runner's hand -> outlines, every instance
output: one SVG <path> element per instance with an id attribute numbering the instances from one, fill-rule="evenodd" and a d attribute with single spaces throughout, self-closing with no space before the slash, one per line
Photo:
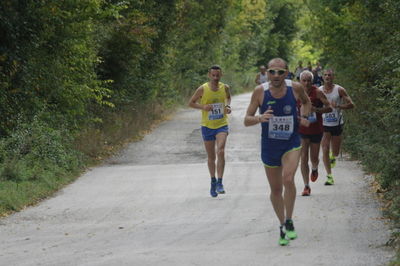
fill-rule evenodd
<path id="1" fill-rule="evenodd" d="M 273 111 L 270 105 L 267 110 L 262 114 L 259 116 L 259 120 L 261 123 L 268 122 L 271 117 L 272 119 L 273 115 Z"/>
<path id="2" fill-rule="evenodd" d="M 307 127 L 309 127 L 309 126 L 311 123 L 308 119 L 301 117 L 300 120 L 300 125 Z"/>
<path id="3" fill-rule="evenodd" d="M 212 105 L 208 104 L 207 105 L 203 105 L 202 109 L 205 111 L 212 111 L 213 109 Z"/>

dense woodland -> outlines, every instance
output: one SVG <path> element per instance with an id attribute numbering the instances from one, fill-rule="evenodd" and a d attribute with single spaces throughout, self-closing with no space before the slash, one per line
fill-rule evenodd
<path id="1" fill-rule="evenodd" d="M 0 125 L 0 213 L 19 209 L 42 198 L 70 181 L 92 161 L 108 155 L 107 151 L 140 134 L 140 129 L 146 129 L 162 110 L 171 110 L 183 103 L 196 87 L 205 80 L 208 66 L 216 63 L 221 65 L 225 73 L 224 80 L 231 85 L 234 93 L 253 87 L 257 67 L 277 55 L 287 60 L 292 68 L 298 60 L 319 60 L 324 66 L 334 68 L 337 74 L 337 82 L 346 88 L 356 104 L 356 108 L 347 113 L 345 150 L 363 163 L 367 171 L 374 174 L 388 200 L 387 215 L 400 223 L 400 115 L 398 111 L 400 102 L 400 19 L 400 2 L 396 0 L 371 1 L 367 0 L 223 0 L 219 1 L 203 0 L 62 0 L 2 0 L 0 7 L 0 109 L 1 116 Z"/>

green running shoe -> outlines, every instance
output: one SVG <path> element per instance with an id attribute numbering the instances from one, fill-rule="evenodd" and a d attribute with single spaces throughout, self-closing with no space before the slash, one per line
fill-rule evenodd
<path id="1" fill-rule="evenodd" d="M 284 231 L 283 230 L 283 226 L 280 226 L 280 238 L 278 243 L 280 244 L 278 245 L 285 246 L 289 244 L 289 240 L 286 237 L 286 235 Z"/>
<path id="2" fill-rule="evenodd" d="M 287 237 L 291 240 L 293 240 L 297 238 L 297 234 L 294 227 L 293 222 L 292 220 L 288 219 L 287 219 L 285 223 L 286 233 Z"/>
<path id="3" fill-rule="evenodd" d="M 333 168 L 335 167 L 336 163 L 336 159 L 332 152 L 331 151 L 329 155 L 330 163 L 330 167 Z"/>
<path id="4" fill-rule="evenodd" d="M 282 238 L 281 236 L 279 240 L 279 245 L 283 246 L 287 246 L 289 244 L 289 240 L 284 237 Z"/>
<path id="5" fill-rule="evenodd" d="M 325 185 L 334 185 L 334 183 L 333 176 L 331 175 L 327 175 L 327 182 L 326 180 Z"/>

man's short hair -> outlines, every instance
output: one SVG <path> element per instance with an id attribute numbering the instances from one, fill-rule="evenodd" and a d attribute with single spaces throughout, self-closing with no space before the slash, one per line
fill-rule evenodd
<path id="1" fill-rule="evenodd" d="M 222 70 L 220 66 L 218 65 L 213 65 L 209 68 L 209 72 L 212 70 Z"/>
<path id="2" fill-rule="evenodd" d="M 313 81 L 314 77 L 313 73 L 307 70 L 305 70 L 301 72 L 300 76 L 300 80 L 304 77 L 302 76 L 306 76 L 307 75 L 311 77 L 311 81 Z"/>
<path id="3" fill-rule="evenodd" d="M 330 72 L 332 75 L 333 77 L 335 74 L 335 73 L 333 69 L 331 68 L 327 68 L 329 69 L 325 69 L 324 68 L 323 73 L 328 72 Z"/>
<path id="4" fill-rule="evenodd" d="M 268 63 L 268 67 L 269 69 L 270 64 L 274 62 L 280 62 L 284 63 L 284 67 L 287 71 L 288 69 L 288 65 L 286 61 L 284 59 L 280 58 L 275 58 L 271 59 Z"/>

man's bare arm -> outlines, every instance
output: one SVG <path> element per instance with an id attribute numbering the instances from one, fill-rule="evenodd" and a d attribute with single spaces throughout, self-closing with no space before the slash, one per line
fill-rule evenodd
<path id="1" fill-rule="evenodd" d="M 269 120 L 273 115 L 273 110 L 270 109 L 263 113 L 265 114 L 258 115 L 256 116 L 255 114 L 262 101 L 263 101 L 264 91 L 262 86 L 257 86 L 253 92 L 250 103 L 247 109 L 245 118 L 244 119 L 244 124 L 245 126 L 249 126 L 256 125 L 256 124 L 264 122 L 268 122 Z"/>
<path id="2" fill-rule="evenodd" d="M 336 108 L 341 109 L 351 109 L 355 106 L 352 100 L 344 88 L 340 87 L 339 89 L 339 93 L 340 97 L 344 100 L 344 103 L 338 105 Z"/>
<path id="3" fill-rule="evenodd" d="M 230 106 L 231 102 L 231 98 L 230 87 L 227 85 L 225 85 L 226 97 L 226 104 L 225 109 L 226 107 L 226 111 L 229 115 L 231 112 L 231 108 Z"/>
<path id="4" fill-rule="evenodd" d="M 300 100 L 301 104 L 302 104 L 300 109 L 301 115 L 302 116 L 307 117 L 310 115 L 311 111 L 311 102 L 305 91 L 303 86 L 299 83 L 297 82 L 293 82 L 292 86 L 293 86 L 296 98 L 296 99 Z"/>
<path id="5" fill-rule="evenodd" d="M 317 112 L 320 113 L 327 113 L 332 112 L 332 108 L 330 103 L 326 96 L 321 90 L 317 90 L 317 95 L 318 99 L 322 102 L 324 106 L 320 108 L 311 107 Z"/>
<path id="6" fill-rule="evenodd" d="M 198 102 L 201 97 L 202 97 L 204 90 L 203 86 L 198 87 L 193 95 L 190 99 L 188 105 L 190 107 L 197 109 L 208 111 L 212 110 L 212 106 L 210 105 L 203 105 L 199 103 Z"/>

